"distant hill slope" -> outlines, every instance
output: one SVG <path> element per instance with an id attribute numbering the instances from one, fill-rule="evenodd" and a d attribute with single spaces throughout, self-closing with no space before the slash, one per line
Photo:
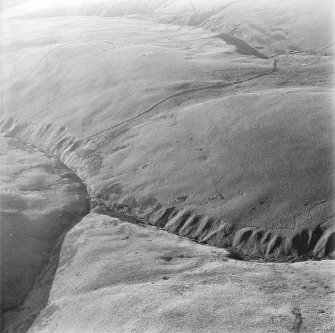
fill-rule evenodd
<path id="1" fill-rule="evenodd" d="M 320 1 L 316 0 L 285 0 L 281 1 L 273 0 L 217 0 L 213 1 L 195 0 L 189 1 L 176 1 L 160 10 L 162 20 L 176 22 L 183 24 L 197 25 L 216 32 L 222 32 L 243 40 L 252 46 L 268 54 L 276 54 L 286 51 L 300 51 L 304 50 L 315 51 L 320 49 L 333 41 L 333 13 L 332 9 L 333 5 L 331 0 Z M 181 12 L 187 8 L 190 10 L 186 15 Z"/>
<path id="2" fill-rule="evenodd" d="M 269 56 L 287 52 L 312 51 L 318 51 L 333 42 L 333 0 L 280 0 L 216 0 L 212 1 L 200 0 L 92 0 L 65 1 L 61 0 L 51 1 L 33 1 L 20 7 L 14 8 L 5 12 L 6 17 L 13 17 L 24 16 L 29 18 L 71 15 L 80 15 L 112 17 L 120 16 L 135 15 L 156 20 L 160 22 L 197 26 L 215 32 L 224 33 L 244 41 L 252 47 Z M 326 51 L 331 52 L 333 48 Z"/>

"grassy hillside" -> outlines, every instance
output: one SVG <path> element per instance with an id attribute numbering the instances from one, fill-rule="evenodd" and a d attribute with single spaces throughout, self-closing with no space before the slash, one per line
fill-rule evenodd
<path id="1" fill-rule="evenodd" d="M 331 261 L 292 263 L 299 260 L 333 258 L 335 247 L 334 209 L 334 127 L 333 60 L 331 48 L 321 49 L 332 42 L 331 1 L 283 1 L 266 0 L 248 1 L 176 1 L 122 0 L 60 1 L 33 2 L 3 11 L 1 27 L 0 125 L 1 186 L 1 217 L 2 303 L 5 332 L 143 332 L 334 332 L 334 322 L 331 312 L 334 292 L 331 283 L 334 272 Z M 78 222 L 87 207 L 86 188 L 90 197 L 91 213 Z"/>
<path id="2" fill-rule="evenodd" d="M 18 135 L 57 155 L 85 181 L 89 188 L 93 206 L 99 206 L 106 213 L 121 212 L 176 233 L 215 245 L 232 248 L 247 257 L 285 258 L 306 255 L 321 257 L 332 253 L 334 235 L 330 228 L 333 214 L 333 167 L 332 158 L 333 126 L 330 65 L 330 57 L 302 56 L 282 56 L 279 60 L 279 71 L 272 71 L 272 60 L 242 55 L 219 39 L 208 38 L 206 30 L 128 19 L 79 17 L 75 19 L 58 18 L 7 22 L 2 59 L 7 64 L 3 82 L 2 101 L 2 132 Z"/>

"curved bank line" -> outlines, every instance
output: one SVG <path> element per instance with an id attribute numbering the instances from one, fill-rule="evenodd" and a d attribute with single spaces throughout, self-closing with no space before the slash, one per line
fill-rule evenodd
<path id="1" fill-rule="evenodd" d="M 78 139 L 78 142 L 89 139 L 106 131 L 113 129 L 130 121 L 140 117 L 145 114 L 153 110 L 154 108 L 168 100 L 175 97 L 194 92 L 203 91 L 210 89 L 219 89 L 242 83 L 253 80 L 260 77 L 272 74 L 273 70 L 264 72 L 247 79 L 243 80 L 236 81 L 228 83 L 218 83 L 201 87 L 184 90 L 173 94 L 169 95 L 153 104 L 148 108 L 136 115 L 118 123 L 96 132 L 88 136 Z"/>

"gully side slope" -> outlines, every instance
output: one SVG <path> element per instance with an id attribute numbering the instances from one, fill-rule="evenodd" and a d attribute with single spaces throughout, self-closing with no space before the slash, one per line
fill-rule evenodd
<path id="1" fill-rule="evenodd" d="M 164 23 L 172 23 L 182 25 L 200 26 L 216 33 L 221 33 L 239 39 L 235 42 L 243 41 L 268 56 L 288 52 L 317 51 L 326 47 L 333 42 L 333 0 L 283 0 L 279 1 L 275 0 L 168 0 L 80 0 L 73 3 L 64 0 L 44 1 L 30 1 L 22 6 L 10 9 L 4 12 L 5 17 L 14 17 L 35 18 L 61 16 L 92 16 L 115 17 L 131 15 Z M 333 52 L 333 49 L 327 48 L 325 52 Z M 38 7 L 33 3 L 38 3 Z"/>
<path id="2" fill-rule="evenodd" d="M 107 214 L 121 213 L 208 244 L 230 248 L 246 258 L 264 258 L 275 260 L 305 256 L 322 257 L 333 254 L 334 248 L 333 209 L 333 123 L 329 61 L 327 57 L 294 57 L 292 67 L 286 57 L 286 71 L 271 72 L 272 63 L 268 60 L 238 55 L 232 46 L 208 37 L 208 32 L 197 28 L 186 28 L 128 19 L 98 18 L 53 18 L 30 20 L 11 20 L 6 23 L 1 60 L 6 64 L 2 82 L 1 108 L 2 112 L 1 131 L 8 135 L 19 136 L 58 156 L 84 180 L 88 187 L 93 207 Z M 318 81 L 318 71 L 329 78 Z M 295 80 L 291 80 L 294 71 L 300 74 Z M 306 81 L 312 71 L 314 76 Z"/>
<path id="3" fill-rule="evenodd" d="M 54 157 L 48 156 L 31 145 L 27 145 L 15 139 L 0 138 L 0 200 L 1 258 L 1 314 L 17 310 L 31 289 L 37 276 L 48 263 L 50 254 L 59 236 L 80 220 L 89 210 L 89 200 L 85 186 L 79 178 Z"/>
<path id="4" fill-rule="evenodd" d="M 71 332 L 75 333 L 102 332 L 209 332 L 253 332 L 257 333 L 274 332 L 333 332 L 335 327 L 333 314 L 334 296 L 334 262 L 329 260 L 294 263 L 261 263 L 231 260 L 226 250 L 198 244 L 189 240 L 150 226 L 132 224 L 107 216 L 91 213 L 68 232 L 61 248 L 58 267 L 51 288 L 47 277 L 49 272 L 39 278 L 18 317 L 8 327 L 8 332 L 25 332 L 29 326 L 29 332 Z M 44 288 L 50 289 L 47 305 L 40 313 L 34 313 L 35 306 L 39 304 L 40 295 Z M 49 270 L 53 269 L 55 261 L 52 256 Z"/>

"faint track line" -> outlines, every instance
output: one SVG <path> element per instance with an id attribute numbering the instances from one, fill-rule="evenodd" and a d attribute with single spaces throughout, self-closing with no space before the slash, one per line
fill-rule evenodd
<path id="1" fill-rule="evenodd" d="M 6 93 L 10 90 L 24 81 L 37 69 L 42 62 L 44 60 L 54 51 L 59 48 L 72 44 L 74 43 L 72 42 L 70 43 L 66 43 L 59 45 L 56 46 L 51 49 L 43 56 L 40 59 L 26 76 L 21 79 L 20 81 L 15 83 L 14 85 L 9 87 L 0 93 L 0 96 L 4 95 Z"/>
<path id="2" fill-rule="evenodd" d="M 82 138 L 77 141 L 82 141 L 91 138 L 104 132 L 115 128 L 140 117 L 152 111 L 156 107 L 170 99 L 184 95 L 190 93 L 212 89 L 219 89 L 242 83 L 256 79 L 260 77 L 273 74 L 273 70 L 269 71 L 263 72 L 252 77 L 244 80 L 240 80 L 227 83 L 217 83 L 205 86 L 183 90 L 179 92 L 169 95 L 153 104 L 148 108 L 136 115 L 118 123 L 96 132 L 88 136 Z"/>
<path id="3" fill-rule="evenodd" d="M 80 44 L 88 44 L 92 42 L 90 41 L 83 41 L 79 42 L 70 42 L 61 44 L 54 47 L 49 50 L 39 59 L 35 65 L 28 74 L 21 79 L 17 82 L 3 91 L 0 92 L 0 96 L 2 96 L 9 91 L 14 88 L 18 85 L 23 82 L 30 77 L 30 76 L 52 52 L 59 48 L 65 47 L 69 45 Z"/>
<path id="4" fill-rule="evenodd" d="M 301 216 L 307 212 L 310 214 L 311 210 L 320 205 L 328 202 L 332 200 L 322 200 L 317 202 L 310 207 L 300 213 L 293 216 L 283 221 L 279 220 L 273 222 L 272 227 L 273 228 L 281 229 L 294 230 L 296 229 L 296 218 L 300 217 Z M 293 220 L 293 227 L 289 228 L 282 227 L 283 224 L 292 220 Z"/>

